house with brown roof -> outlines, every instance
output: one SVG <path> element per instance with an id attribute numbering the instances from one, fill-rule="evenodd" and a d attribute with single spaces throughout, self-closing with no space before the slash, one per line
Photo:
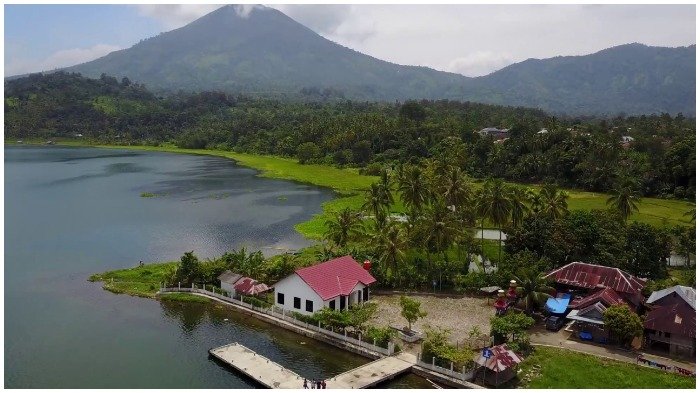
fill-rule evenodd
<path id="1" fill-rule="evenodd" d="M 645 347 L 666 351 L 673 356 L 695 357 L 696 320 L 695 295 L 695 289 L 688 287 L 677 285 L 676 286 L 653 292 L 646 303 L 651 309 L 646 315 L 644 322 Z"/>
<path id="2" fill-rule="evenodd" d="M 369 286 L 377 280 L 351 256 L 347 255 L 315 265 L 299 269 L 275 284 L 275 305 L 280 308 L 309 315 L 325 307 L 337 310 L 344 310 L 355 304 L 369 301 Z"/>
<path id="3" fill-rule="evenodd" d="M 568 306 L 569 311 L 565 318 L 575 321 L 574 327 L 582 339 L 603 342 L 607 341 L 609 334 L 605 326 L 603 318 L 604 312 L 611 306 L 622 304 L 626 305 L 635 311 L 641 310 L 644 303 L 644 298 L 642 290 L 646 283 L 643 279 L 634 276 L 617 268 L 578 262 L 574 262 L 549 272 L 545 277 L 556 283 L 557 289 L 562 292 L 572 293 L 572 299 Z"/>

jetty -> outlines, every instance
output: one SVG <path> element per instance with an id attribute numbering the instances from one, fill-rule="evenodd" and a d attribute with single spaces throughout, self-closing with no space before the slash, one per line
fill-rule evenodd
<path id="1" fill-rule="evenodd" d="M 211 355 L 252 379 L 264 387 L 276 389 L 302 389 L 304 377 L 300 376 L 292 371 L 238 343 L 233 343 L 228 345 L 214 348 L 209 351 Z M 401 353 L 394 356 L 383 357 L 377 360 L 330 378 L 326 379 L 329 389 L 355 389 L 371 387 L 410 370 L 416 363 L 416 356 L 408 353 Z"/>

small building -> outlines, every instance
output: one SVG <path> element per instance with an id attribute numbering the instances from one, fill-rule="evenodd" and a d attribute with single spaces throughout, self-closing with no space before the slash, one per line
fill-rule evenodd
<path id="1" fill-rule="evenodd" d="M 234 286 L 234 294 L 238 295 L 239 294 L 250 296 L 256 296 L 268 291 L 270 289 L 267 285 L 263 283 L 259 283 L 258 281 L 248 277 L 243 277 L 236 282 Z"/>
<path id="2" fill-rule="evenodd" d="M 523 359 L 513 351 L 507 348 L 506 344 L 485 348 L 473 358 L 476 368 L 474 375 L 475 379 L 481 379 L 483 383 L 493 386 L 498 386 L 512 379 L 517 374 L 516 367 Z"/>
<path id="3" fill-rule="evenodd" d="M 299 269 L 275 284 L 275 305 L 280 308 L 308 315 L 312 314 L 324 307 L 328 307 L 336 310 L 344 310 L 355 304 L 369 301 L 369 286 L 377 280 L 351 256 L 347 255 L 312 266 Z"/>
<path id="4" fill-rule="evenodd" d="M 662 350 L 673 356 L 682 356 L 695 359 L 696 317 L 695 292 L 693 288 L 677 285 L 676 286 L 653 292 L 646 303 L 651 309 L 647 314 L 644 321 L 644 328 L 645 346 Z"/>
<path id="5" fill-rule="evenodd" d="M 509 129 L 501 129 L 494 127 L 486 127 L 477 132 L 482 136 L 490 136 L 497 140 L 502 140 L 507 138 L 509 134 Z"/>
<path id="6" fill-rule="evenodd" d="M 537 132 L 537 134 L 542 135 L 547 134 L 549 133 L 548 129 L 544 128 L 541 129 L 541 130 Z"/>
<path id="7" fill-rule="evenodd" d="M 235 290 L 234 286 L 243 276 L 239 274 L 233 272 L 229 270 L 227 270 L 217 277 L 220 282 L 220 288 L 225 291 L 231 294 L 235 294 Z"/>

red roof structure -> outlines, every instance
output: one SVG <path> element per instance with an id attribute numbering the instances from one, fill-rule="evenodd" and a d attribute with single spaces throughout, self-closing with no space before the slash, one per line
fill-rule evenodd
<path id="1" fill-rule="evenodd" d="M 684 302 L 679 302 L 672 305 L 662 306 L 653 310 L 648 313 L 644 322 L 644 328 L 694 338 L 696 337 L 696 314 L 694 309 Z"/>
<path id="2" fill-rule="evenodd" d="M 603 288 L 593 293 L 586 297 L 578 299 L 574 299 L 569 305 L 570 308 L 575 309 L 581 309 L 596 303 L 600 302 L 606 307 L 618 304 L 625 304 L 625 300 L 614 290 L 610 288 Z"/>
<path id="3" fill-rule="evenodd" d="M 513 351 L 508 349 L 504 343 L 490 348 L 492 355 L 487 359 L 480 353 L 475 356 L 474 362 L 491 370 L 498 373 L 499 372 L 507 370 L 520 363 L 523 359 Z"/>
<path id="4" fill-rule="evenodd" d="M 369 274 L 350 254 L 342 257 L 337 258 L 315 265 L 297 270 L 296 274 L 305 282 L 324 300 L 328 300 L 341 295 L 345 296 L 349 295 L 359 282 L 367 286 L 377 281 L 371 274 Z"/>
<path id="5" fill-rule="evenodd" d="M 260 283 L 253 279 L 248 277 L 244 277 L 237 281 L 233 288 L 237 293 L 241 293 L 247 295 L 256 295 L 267 291 L 270 289 L 266 284 Z"/>
<path id="6" fill-rule="evenodd" d="M 599 289 L 609 288 L 620 294 L 625 294 L 623 297 L 636 306 L 638 306 L 643 303 L 643 296 L 641 292 L 646 283 L 645 280 L 634 276 L 617 268 L 579 262 L 572 262 L 547 274 L 545 277 L 560 284 L 587 289 Z"/>

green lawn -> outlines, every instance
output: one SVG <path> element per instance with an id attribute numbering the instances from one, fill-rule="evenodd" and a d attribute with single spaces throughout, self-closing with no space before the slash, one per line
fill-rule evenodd
<path id="1" fill-rule="evenodd" d="M 535 352 L 526 359 L 521 365 L 522 370 L 519 375 L 522 387 L 534 389 L 556 388 L 560 389 L 573 388 L 604 388 L 609 389 L 632 388 L 682 388 L 691 389 L 695 387 L 695 378 L 687 377 L 633 364 L 604 359 L 590 355 L 559 349 L 544 347 L 536 347 Z M 530 381 L 524 380 L 526 375 L 530 372 L 534 373 Z M 533 365 L 540 366 L 539 372 L 533 369 Z"/>
<path id="2" fill-rule="evenodd" d="M 319 239 L 323 236 L 325 222 L 332 213 L 347 207 L 359 209 L 363 202 L 362 192 L 378 179 L 374 176 L 360 175 L 357 169 L 341 169 L 325 165 L 307 165 L 299 164 L 296 159 L 215 150 L 197 149 L 181 149 L 171 145 L 154 147 L 148 146 L 135 146 L 89 145 L 94 147 L 166 152 L 218 156 L 232 159 L 245 166 L 260 170 L 263 177 L 291 180 L 333 189 L 339 194 L 338 198 L 323 204 L 323 213 L 314 217 L 309 221 L 296 225 L 296 230 L 308 238 Z M 694 204 L 685 201 L 650 198 L 643 198 L 639 205 L 640 211 L 635 213 L 630 219 L 656 226 L 673 225 L 689 225 L 683 214 L 693 208 Z M 577 190 L 567 190 L 569 194 L 569 206 L 571 210 L 581 209 L 586 210 L 607 208 L 606 201 L 610 195 Z M 86 141 L 58 141 L 59 144 L 78 146 L 89 146 Z M 400 203 L 396 203 L 391 208 L 392 212 L 404 212 L 404 208 Z M 538 188 L 537 184 L 528 187 Z M 398 202 L 398 194 L 394 197 Z M 481 187 L 480 182 L 476 187 Z"/>

